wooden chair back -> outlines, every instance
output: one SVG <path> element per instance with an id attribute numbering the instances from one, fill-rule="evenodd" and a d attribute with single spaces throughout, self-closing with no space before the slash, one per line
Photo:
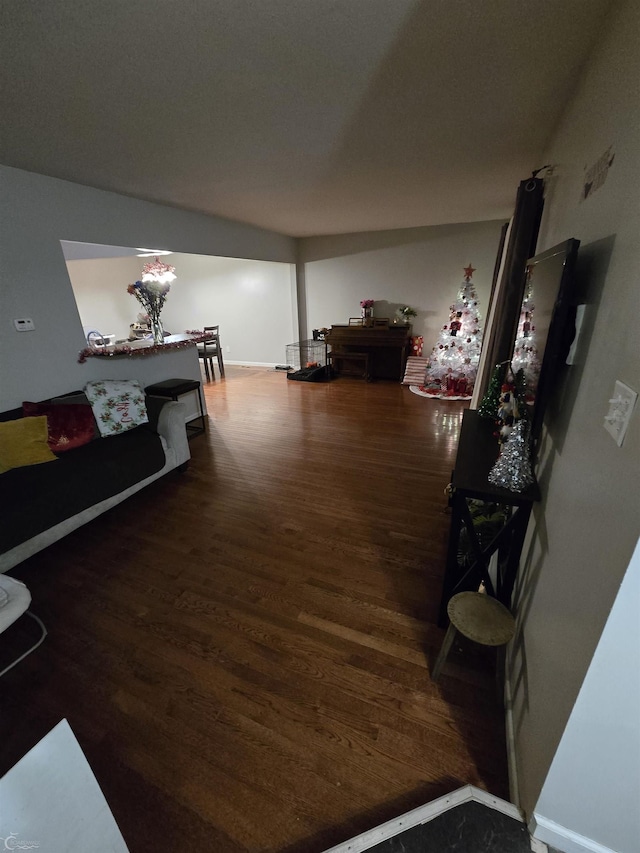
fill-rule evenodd
<path id="1" fill-rule="evenodd" d="M 220 341 L 219 325 L 213 325 L 209 326 L 204 326 L 203 330 L 209 337 L 197 345 L 199 358 L 204 360 L 205 374 L 208 382 L 212 377 L 215 379 L 213 364 L 213 357 L 217 359 L 219 369 L 222 378 L 224 375 L 224 366 Z"/>

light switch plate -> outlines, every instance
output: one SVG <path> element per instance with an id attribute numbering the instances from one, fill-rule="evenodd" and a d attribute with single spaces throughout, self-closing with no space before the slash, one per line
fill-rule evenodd
<path id="1" fill-rule="evenodd" d="M 609 410 L 604 420 L 604 427 L 614 439 L 619 446 L 621 446 L 638 396 L 638 394 L 628 386 L 620 381 L 616 379 L 613 396 L 609 401 Z"/>
<path id="2" fill-rule="evenodd" d="M 31 318 L 23 318 L 21 319 L 14 319 L 14 325 L 17 331 L 22 332 L 31 331 L 35 330 L 35 326 Z"/>

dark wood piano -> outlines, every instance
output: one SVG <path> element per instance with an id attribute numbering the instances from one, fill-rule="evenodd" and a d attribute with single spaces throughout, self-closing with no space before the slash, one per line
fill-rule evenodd
<path id="1" fill-rule="evenodd" d="M 324 338 L 334 356 L 331 360 L 337 372 L 363 375 L 363 371 L 356 358 L 349 360 L 349 354 L 368 354 L 368 379 L 390 379 L 399 381 L 403 379 L 406 360 L 409 350 L 411 331 L 411 324 L 371 327 L 348 325 L 333 325 Z M 335 357 L 339 352 L 344 356 L 339 359 Z"/>

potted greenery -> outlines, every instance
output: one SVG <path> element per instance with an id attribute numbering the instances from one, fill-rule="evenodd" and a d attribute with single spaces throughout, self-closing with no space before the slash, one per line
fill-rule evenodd
<path id="1" fill-rule="evenodd" d="M 399 324 L 410 324 L 417 315 L 417 311 L 409 306 L 405 305 L 398 308 L 396 312 L 396 322 Z"/>

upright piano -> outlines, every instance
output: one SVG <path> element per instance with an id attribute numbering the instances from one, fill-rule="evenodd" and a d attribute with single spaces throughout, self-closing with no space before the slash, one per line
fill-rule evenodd
<path id="1" fill-rule="evenodd" d="M 324 339 L 334 353 L 345 353 L 344 364 L 348 366 L 348 353 L 369 353 L 369 374 L 371 379 L 388 379 L 402 381 L 410 344 L 411 324 L 372 327 L 343 325 L 333 325 Z"/>

